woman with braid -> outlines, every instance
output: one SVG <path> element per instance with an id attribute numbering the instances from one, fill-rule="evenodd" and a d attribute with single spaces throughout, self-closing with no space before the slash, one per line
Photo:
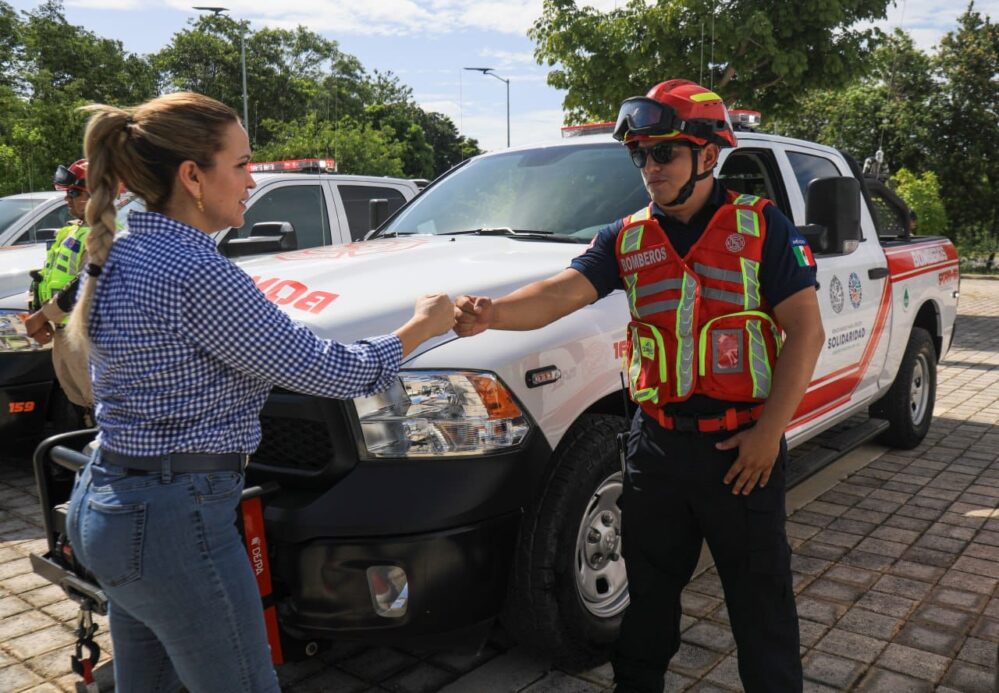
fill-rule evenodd
<path id="1" fill-rule="evenodd" d="M 251 157 L 247 135 L 233 109 L 195 93 L 173 93 L 128 110 L 94 104 L 84 138 L 91 198 L 87 208 L 89 264 L 70 327 L 72 337 L 89 348 L 100 446 L 79 476 L 68 511 L 67 532 L 77 557 L 91 570 L 109 597 L 116 689 L 120 693 L 152 693 L 185 688 L 192 693 L 278 691 L 255 580 L 235 525 L 245 463 L 260 441 L 259 413 L 272 385 L 318 396 L 348 398 L 385 390 L 395 379 L 402 357 L 424 340 L 452 329 L 453 305 L 444 293 L 419 298 L 413 318 L 393 333 L 347 344 L 318 338 L 267 301 L 248 276 L 216 251 L 210 232 L 242 225 L 248 191 L 255 185 L 246 165 Z M 126 231 L 115 235 L 114 198 L 120 183 L 143 199 L 149 212 L 130 214 Z"/>

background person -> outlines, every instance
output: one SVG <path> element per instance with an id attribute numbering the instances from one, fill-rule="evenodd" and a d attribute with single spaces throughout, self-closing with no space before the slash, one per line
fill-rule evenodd
<path id="1" fill-rule="evenodd" d="M 88 208 L 90 262 L 69 330 L 90 349 L 100 448 L 81 472 L 68 510 L 67 533 L 79 559 L 92 571 L 109 597 L 116 689 L 120 693 L 175 691 L 182 685 L 192 693 L 278 691 L 255 580 L 235 524 L 247 453 L 255 451 L 261 436 L 259 414 L 272 385 L 318 396 L 353 397 L 384 390 L 396 377 L 402 357 L 426 339 L 452 328 L 455 308 L 445 294 L 428 295 L 418 300 L 413 318 L 393 333 L 346 345 L 318 338 L 267 301 L 248 276 L 216 251 L 210 232 L 242 225 L 248 190 L 255 185 L 247 167 L 251 154 L 246 133 L 232 108 L 197 93 L 172 93 L 128 110 L 95 104 L 85 135 L 92 198 Z M 144 200 L 148 212 L 130 214 L 126 231 L 115 237 L 114 199 L 120 182 Z"/>
<path id="2" fill-rule="evenodd" d="M 498 298 L 461 296 L 456 303 L 456 333 L 467 337 L 489 328 L 519 330 L 540 328 L 620 288 L 626 292 L 630 310 L 628 372 L 630 396 L 639 406 L 631 427 L 621 503 L 623 535 L 630 599 L 613 659 L 618 693 L 661 693 L 669 661 L 680 647 L 680 595 L 697 564 L 703 539 L 707 540 L 721 578 L 738 651 L 740 676 L 747 692 L 802 691 L 798 628 L 784 520 L 785 429 L 808 384 L 825 338 L 815 294 L 815 267 L 794 249 L 805 244 L 790 221 L 765 199 L 725 191 L 712 177 L 722 147 L 737 146 L 725 106 L 719 96 L 687 80 L 671 80 L 622 104 L 615 132 L 641 171 L 652 202 L 648 207 L 599 231 L 589 249 L 561 273 Z"/>
<path id="3" fill-rule="evenodd" d="M 30 300 L 32 313 L 25 321 L 27 334 L 43 345 L 53 341 L 52 356 L 54 370 L 61 388 L 70 402 L 81 409 L 81 413 L 88 426 L 93 402 L 89 372 L 86 355 L 69 343 L 64 333 L 72 304 L 67 302 L 72 296 L 60 299 L 60 294 L 75 278 L 86 262 L 85 240 L 90 230 L 84 221 L 84 212 L 90 197 L 87 187 L 87 160 L 81 159 L 67 167 L 60 165 L 53 176 L 55 189 L 65 191 L 67 207 L 73 220 L 59 230 L 47 254 L 44 267 L 31 273 L 38 278 L 33 282 Z"/>

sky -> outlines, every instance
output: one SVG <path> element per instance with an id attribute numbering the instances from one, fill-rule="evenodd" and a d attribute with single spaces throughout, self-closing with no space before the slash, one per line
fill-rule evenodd
<path id="1" fill-rule="evenodd" d="M 541 0 L 282 0 L 212 0 L 229 8 L 234 18 L 249 20 L 254 29 L 303 25 L 339 43 L 342 50 L 357 56 L 367 70 L 391 71 L 413 89 L 415 100 L 424 108 L 450 116 L 463 134 L 477 139 L 484 150 L 506 147 L 506 84 L 492 77 L 461 69 L 468 66 L 492 67 L 499 76 L 510 81 L 510 139 L 513 146 L 557 138 L 562 119 L 563 93 L 546 84 L 547 67 L 538 65 L 533 58 L 533 45 L 525 33 L 541 12 Z M 64 0 L 67 20 L 107 38 L 119 39 L 128 51 L 144 54 L 160 50 L 196 13 L 192 0 Z M 899 26 L 911 34 L 918 47 L 930 52 L 946 33 L 956 28 L 956 20 L 968 6 L 965 0 L 943 3 L 938 0 L 900 0 L 889 6 L 887 19 L 876 25 L 889 32 Z M 979 12 L 999 22 L 999 0 L 978 0 L 974 5 Z M 581 0 L 602 11 L 616 7 L 618 0 Z M 26 0 L 7 0 L 18 10 L 32 10 L 38 3 Z"/>

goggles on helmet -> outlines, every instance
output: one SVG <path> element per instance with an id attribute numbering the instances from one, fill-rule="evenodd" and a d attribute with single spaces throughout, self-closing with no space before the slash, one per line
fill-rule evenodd
<path id="1" fill-rule="evenodd" d="M 672 108 L 647 97 L 632 97 L 624 101 L 621 105 L 613 133 L 613 137 L 622 142 L 628 135 L 666 135 L 680 130 L 684 122 L 676 114 Z"/>
<path id="2" fill-rule="evenodd" d="M 73 187 L 86 189 L 86 182 L 85 178 L 79 178 L 64 165 L 59 165 L 54 175 L 53 180 L 54 185 L 60 189 L 64 189 Z"/>
<path id="3" fill-rule="evenodd" d="M 685 120 L 679 117 L 673 108 L 648 97 L 631 97 L 622 103 L 612 136 L 619 141 L 625 141 L 628 136 L 686 136 L 719 143 L 718 131 L 724 128 L 724 121 L 692 120 Z M 730 146 L 726 143 L 720 146 Z"/>

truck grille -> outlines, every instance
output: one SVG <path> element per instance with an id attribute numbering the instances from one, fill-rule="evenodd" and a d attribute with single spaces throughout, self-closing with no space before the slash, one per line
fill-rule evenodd
<path id="1" fill-rule="evenodd" d="M 311 420 L 269 416 L 263 415 L 261 419 L 262 431 L 262 442 L 252 458 L 254 463 L 309 474 L 318 474 L 325 470 L 334 459 L 334 451 L 328 428 L 324 423 Z"/>

